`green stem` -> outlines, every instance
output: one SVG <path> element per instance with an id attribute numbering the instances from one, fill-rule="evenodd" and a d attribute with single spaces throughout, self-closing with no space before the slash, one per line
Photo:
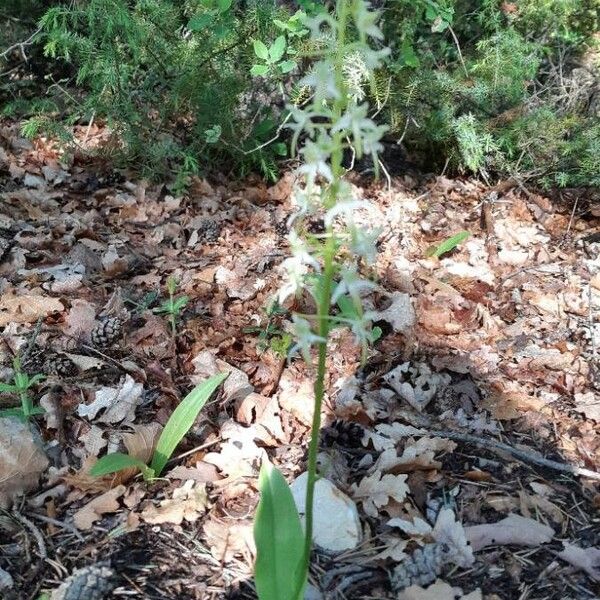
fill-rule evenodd
<path id="1" fill-rule="evenodd" d="M 318 325 L 318 334 L 324 341 L 319 343 L 316 381 L 314 387 L 314 409 L 311 428 L 311 439 L 309 444 L 305 509 L 305 533 L 303 559 L 301 565 L 303 576 L 299 581 L 294 598 L 299 600 L 308 575 L 312 545 L 314 514 L 314 491 L 317 478 L 317 459 L 321 421 L 321 412 L 325 391 L 325 384 L 327 349 L 327 343 L 330 327 L 329 317 L 333 282 L 335 271 L 335 258 L 337 246 L 333 230 L 329 227 L 323 249 L 323 271 L 317 311 Z M 334 68 L 337 87 L 340 91 L 340 98 L 335 101 L 333 108 L 333 123 L 340 118 L 347 104 L 342 68 L 344 59 L 349 0 L 337 0 L 336 12 L 338 25 L 336 50 Z M 329 188 L 326 204 L 328 209 L 336 203 L 342 171 L 343 145 L 342 133 L 334 135 L 331 163 L 334 178 Z"/>

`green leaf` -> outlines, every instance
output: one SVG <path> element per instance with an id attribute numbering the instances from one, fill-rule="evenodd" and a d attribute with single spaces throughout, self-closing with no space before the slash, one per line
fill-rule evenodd
<path id="1" fill-rule="evenodd" d="M 222 13 L 226 12 L 231 7 L 233 0 L 217 0 L 218 10 Z"/>
<path id="2" fill-rule="evenodd" d="M 174 312 L 178 312 L 183 308 L 186 306 L 189 301 L 189 297 L 187 296 L 183 296 L 181 297 L 176 299 L 172 307 L 172 311 Z"/>
<path id="3" fill-rule="evenodd" d="M 259 40 L 254 40 L 253 45 L 254 51 L 257 57 L 263 60 L 269 60 L 269 50 L 263 42 Z"/>
<path id="4" fill-rule="evenodd" d="M 151 467 L 158 478 L 177 446 L 192 426 L 198 414 L 212 394 L 228 375 L 228 373 L 221 373 L 211 377 L 194 388 L 181 402 L 174 411 L 165 426 L 158 441 L 152 460 Z"/>
<path id="5" fill-rule="evenodd" d="M 417 56 L 413 47 L 406 39 L 402 44 L 400 56 L 403 63 L 407 66 L 415 68 L 419 66 L 420 62 L 418 56 Z"/>
<path id="6" fill-rule="evenodd" d="M 283 35 L 276 38 L 276 39 L 270 47 L 268 53 L 272 62 L 277 62 L 282 58 L 285 51 L 286 45 L 286 41 Z"/>
<path id="7" fill-rule="evenodd" d="M 16 417 L 22 420 L 27 420 L 27 418 L 22 409 L 23 408 L 17 407 L 19 408 L 9 408 L 0 410 L 0 417 Z"/>
<path id="8" fill-rule="evenodd" d="M 287 60 L 279 63 L 278 66 L 282 73 L 287 73 L 291 71 L 297 66 L 297 62 L 293 60 Z"/>
<path id="9" fill-rule="evenodd" d="M 5 383 L 0 383 L 0 393 L 12 393 L 16 392 L 18 388 L 14 385 Z"/>
<path id="10" fill-rule="evenodd" d="M 153 474 L 146 464 L 142 461 L 127 454 L 117 452 L 106 455 L 98 460 L 93 466 L 90 471 L 91 476 L 97 477 L 120 471 L 125 469 L 136 468 L 140 470 L 144 475 L 144 479 L 152 478 Z"/>
<path id="11" fill-rule="evenodd" d="M 470 236 L 470 233 L 467 231 L 462 231 L 447 239 L 427 253 L 426 252 L 427 256 L 432 256 L 439 257 L 446 253 L 451 251 Z"/>
<path id="12" fill-rule="evenodd" d="M 214 18 L 212 14 L 204 13 L 206 14 L 197 15 L 192 18 L 188 23 L 187 27 L 192 31 L 197 32 L 202 30 L 209 26 L 213 22 Z"/>
<path id="13" fill-rule="evenodd" d="M 256 76 L 263 76 L 267 75 L 269 71 L 269 67 L 266 65 L 262 65 L 256 64 L 254 65 L 253 65 L 250 71 L 251 75 Z"/>
<path id="14" fill-rule="evenodd" d="M 306 577 L 306 574 L 299 571 L 302 565 L 304 538 L 300 520 L 291 491 L 282 474 L 265 459 L 262 465 L 259 477 L 259 488 L 261 495 L 254 522 L 254 535 L 257 551 L 255 567 L 255 583 L 260 600 L 299 600 L 293 597 L 293 592 L 299 577 Z M 302 591 L 300 598 L 304 597 Z"/>

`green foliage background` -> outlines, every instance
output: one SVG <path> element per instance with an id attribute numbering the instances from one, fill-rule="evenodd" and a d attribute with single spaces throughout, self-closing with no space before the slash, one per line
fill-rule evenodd
<path id="1" fill-rule="evenodd" d="M 310 62 L 301 55 L 311 49 L 298 28 L 282 28 L 299 7 L 308 12 L 328 9 L 318 2 L 281 3 L 275 0 L 78 0 L 71 1 L 6 0 L 0 10 L 0 49 L 24 39 L 40 28 L 34 44 L 26 48 L 26 63 L 17 48 L 0 60 L 0 109 L 2 114 L 21 118 L 26 135 L 48 132 L 68 143 L 72 124 L 87 124 L 91 118 L 107 123 L 115 134 L 115 142 L 105 149 L 118 164 L 136 167 L 146 177 L 174 179 L 177 186 L 183 188 L 189 175 L 217 170 L 241 176 L 256 170 L 269 180 L 277 177 L 279 161 L 287 154 L 281 139 L 261 147 L 274 136 L 285 115 L 285 102 L 302 100 L 301 87 L 295 85 Z M 600 186 L 600 103 L 583 94 L 575 103 L 568 95 L 577 93 L 563 83 L 585 54 L 591 55 L 598 44 L 600 0 L 387 0 L 378 3 L 391 56 L 369 87 L 370 101 L 380 121 L 389 125 L 388 142 L 401 141 L 409 156 L 417 158 L 430 168 L 492 176 L 515 174 L 534 177 L 545 186 Z M 252 44 L 257 39 L 269 46 L 282 33 L 288 39 L 284 59 L 295 58 L 301 68 L 254 78 L 249 72 L 257 61 Z"/>

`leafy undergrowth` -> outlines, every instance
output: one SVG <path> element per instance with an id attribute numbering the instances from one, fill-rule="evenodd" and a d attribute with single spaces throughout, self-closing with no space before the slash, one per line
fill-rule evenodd
<path id="1" fill-rule="evenodd" d="M 290 212 L 291 175 L 269 188 L 257 181 L 240 184 L 195 180 L 187 197 L 172 197 L 167 190 L 77 162 L 66 169 L 48 144 L 22 141 L 11 126 L 2 129 L 0 229 L 0 318 L 3 381 L 10 381 L 14 354 L 21 354 L 24 370 L 48 375 L 33 394 L 46 413 L 35 419 L 44 445 L 32 435 L 12 436 L 0 426 L 0 501 L 26 490 L 28 494 L 0 516 L 0 569 L 3 598 L 64 597 L 64 584 L 85 586 L 93 579 L 98 598 L 252 598 L 253 522 L 259 466 L 265 455 L 292 480 L 303 472 L 312 398 L 311 375 L 299 358 L 286 362 L 288 306 L 267 310 L 282 280 L 278 266 L 287 255 L 286 220 Z M 600 299 L 599 224 L 583 203 L 571 211 L 509 181 L 489 189 L 474 181 L 402 176 L 387 186 L 356 179 L 355 185 L 374 205 L 361 219 L 382 226 L 375 277 L 380 287 L 367 298 L 382 333 L 363 368 L 350 332 L 339 330 L 330 346 L 328 392 L 320 464 L 336 499 L 342 498 L 360 519 L 333 530 L 325 502 L 316 523 L 317 549 L 311 582 L 324 598 L 596 598 L 600 592 L 600 477 L 575 475 L 573 468 L 600 471 L 597 347 Z M 126 451 L 147 464 L 161 429 L 177 404 L 196 383 L 220 371 L 231 372 L 156 481 L 145 483 L 133 469 L 99 479 L 89 476 L 90 467 L 106 452 Z M 447 568 L 434 546 L 445 536 L 469 540 L 475 561 L 469 568 Z M 168 279 L 179 282 L 173 298 L 184 297 L 174 321 L 164 314 Z M 5 394 L 1 404 L 15 406 L 15 397 Z"/>

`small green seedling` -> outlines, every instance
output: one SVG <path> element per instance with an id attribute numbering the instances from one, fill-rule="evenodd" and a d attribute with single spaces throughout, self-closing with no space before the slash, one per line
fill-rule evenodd
<path id="1" fill-rule="evenodd" d="M 281 35 L 268 47 L 260 40 L 253 41 L 254 54 L 263 62 L 259 64 L 254 64 L 249 72 L 254 76 L 266 76 L 271 73 L 282 74 L 288 73 L 294 69 L 297 65 L 296 61 L 292 60 L 282 60 L 287 46 L 285 36 Z"/>
<path id="2" fill-rule="evenodd" d="M 444 254 L 452 251 L 460 244 L 467 239 L 471 234 L 467 231 L 462 231 L 449 238 L 448 238 L 438 245 L 431 248 L 426 252 L 427 257 L 428 256 L 440 257 Z"/>
<path id="3" fill-rule="evenodd" d="M 160 476 L 166 464 L 177 446 L 192 426 L 200 411 L 213 393 L 226 378 L 229 373 L 223 373 L 213 376 L 197 386 L 187 395 L 177 407 L 166 424 L 160 436 L 149 466 L 141 460 L 124 453 L 111 453 L 101 458 L 95 463 L 90 471 L 91 476 L 101 476 L 127 469 L 136 468 L 141 472 L 145 481 L 149 481 Z"/>
<path id="4" fill-rule="evenodd" d="M 134 300 L 130 298 L 126 298 L 125 301 L 128 304 L 132 305 L 134 308 L 134 312 L 140 314 L 151 308 L 155 304 L 159 297 L 159 291 L 153 290 L 148 292 L 143 296 L 139 302 Z"/>
<path id="5" fill-rule="evenodd" d="M 275 355 L 285 358 L 292 344 L 293 339 L 291 334 L 278 327 L 277 324 L 278 317 L 285 315 L 289 312 L 276 301 L 266 310 L 267 318 L 267 322 L 264 327 L 260 326 L 248 327 L 243 329 L 244 333 L 258 333 L 257 349 L 261 353 L 270 348 Z"/>
<path id="6" fill-rule="evenodd" d="M 0 383 L 0 393 L 9 393 L 16 394 L 19 398 L 22 406 L 18 407 L 0 410 L 0 417 L 16 416 L 25 422 L 35 415 L 43 414 L 44 410 L 40 406 L 35 406 L 29 392 L 32 387 L 36 385 L 44 379 L 43 375 L 37 374 L 30 378 L 21 368 L 20 358 L 15 357 L 13 364 L 14 372 L 12 384 L 8 383 Z"/>
<path id="7" fill-rule="evenodd" d="M 176 336 L 176 324 L 184 307 L 186 306 L 189 301 L 189 296 L 181 296 L 175 299 L 175 294 L 178 285 L 177 280 L 171 276 L 167 280 L 167 290 L 170 297 L 154 310 L 157 313 L 167 315 L 170 323 L 173 336 Z"/>

